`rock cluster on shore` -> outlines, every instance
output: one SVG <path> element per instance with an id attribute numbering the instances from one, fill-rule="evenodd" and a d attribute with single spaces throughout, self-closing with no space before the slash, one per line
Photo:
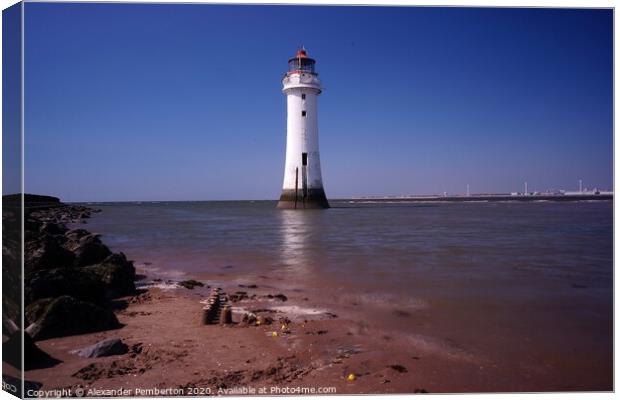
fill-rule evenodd
<path id="1" fill-rule="evenodd" d="M 38 340 L 118 328 L 120 325 L 113 311 L 113 299 L 135 293 L 135 270 L 132 262 L 128 260 L 123 253 L 114 253 L 102 243 L 98 236 L 83 229 L 68 229 L 67 223 L 82 222 L 98 211 L 84 206 L 64 204 L 54 197 L 25 195 L 24 228 L 24 283 L 25 325 L 26 331 L 33 340 Z M 5 245 L 3 249 L 3 261 L 6 265 L 19 266 L 19 231 L 15 232 L 19 222 L 18 208 L 8 209 L 3 209 L 3 229 L 5 236 Z M 3 308 L 9 311 L 6 315 L 18 324 L 19 307 L 9 298 L 3 297 Z M 4 278 L 19 285 L 18 268 L 7 268 Z M 5 197 L 2 201 L 10 203 L 12 199 Z"/>

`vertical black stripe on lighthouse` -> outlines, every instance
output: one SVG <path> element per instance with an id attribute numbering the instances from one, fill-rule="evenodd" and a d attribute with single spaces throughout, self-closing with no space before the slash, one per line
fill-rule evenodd
<path id="1" fill-rule="evenodd" d="M 304 202 L 307 198 L 308 194 L 307 171 L 308 155 L 306 152 L 302 153 L 302 191 Z"/>

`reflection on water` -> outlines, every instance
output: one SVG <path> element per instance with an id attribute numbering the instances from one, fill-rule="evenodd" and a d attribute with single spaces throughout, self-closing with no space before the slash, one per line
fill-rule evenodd
<path id="1" fill-rule="evenodd" d="M 326 225 L 333 216 L 330 211 L 318 210 L 308 210 L 304 211 L 294 210 L 278 210 L 276 218 L 278 222 L 279 250 L 279 264 L 285 267 L 281 272 L 296 278 L 306 279 L 311 278 L 321 273 L 321 266 L 329 257 L 331 253 L 328 240 L 328 229 Z"/>
<path id="2" fill-rule="evenodd" d="M 309 268 L 311 255 L 309 252 L 310 242 L 313 238 L 312 232 L 313 226 L 308 213 L 295 210 L 281 210 L 277 217 L 280 223 L 280 227 L 279 231 L 281 238 L 281 248 L 280 255 L 282 265 L 289 267 L 294 272 L 298 274 L 303 274 L 307 273 Z"/>

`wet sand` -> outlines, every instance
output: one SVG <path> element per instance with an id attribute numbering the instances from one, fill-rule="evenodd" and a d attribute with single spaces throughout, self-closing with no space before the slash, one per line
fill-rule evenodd
<path id="1" fill-rule="evenodd" d="M 600 372 L 601 359 L 572 358 L 569 350 L 564 354 L 548 354 L 545 361 L 530 359 L 532 354 L 523 353 L 526 347 L 509 349 L 502 354 L 513 354 L 511 360 L 489 357 L 488 351 L 478 351 L 459 336 L 459 329 L 472 315 L 454 315 L 451 321 L 434 318 L 430 307 L 417 307 L 407 309 L 385 308 L 383 312 L 401 319 L 409 328 L 409 334 L 402 334 L 381 324 L 382 316 L 378 312 L 376 320 L 361 320 L 344 309 L 331 308 L 304 289 L 281 290 L 268 275 L 250 279 L 226 268 L 210 277 L 199 277 L 207 286 L 191 290 L 147 279 L 153 286 L 136 296 L 122 299 L 127 307 L 116 312 L 123 327 L 117 330 L 39 341 L 39 347 L 62 362 L 55 367 L 26 371 L 26 379 L 43 383 L 41 390 L 82 388 L 87 395 L 106 395 L 102 390 L 125 390 L 124 395 L 158 395 L 253 394 L 295 394 L 297 390 L 323 390 L 339 394 L 406 393 L 608 390 L 612 387 L 611 376 Z M 201 325 L 201 302 L 209 292 L 209 287 L 221 287 L 229 295 L 242 293 L 241 299 L 232 303 L 234 325 Z M 129 347 L 129 354 L 90 359 L 79 358 L 69 352 L 108 338 L 121 338 Z M 271 325 L 248 326 L 238 323 L 248 310 L 274 319 Z M 491 342 L 498 340 L 491 332 L 479 331 Z M 284 293 L 286 301 L 273 296 Z"/>
<path id="2" fill-rule="evenodd" d="M 275 311 L 260 313 L 273 316 L 274 323 L 262 326 L 218 325 L 200 325 L 200 294 L 185 289 L 167 290 L 153 288 L 129 301 L 129 306 L 117 315 L 125 326 L 119 330 L 42 341 L 37 344 L 52 356 L 64 362 L 54 367 L 27 372 L 27 379 L 44 383 L 42 390 L 80 387 L 86 389 L 132 389 L 136 395 L 135 389 L 170 388 L 185 389 L 184 394 L 205 394 L 190 390 L 207 390 L 207 394 L 227 394 L 220 390 L 228 389 L 235 395 L 245 388 L 267 388 L 266 394 L 279 394 L 275 390 L 333 387 L 331 393 L 389 393 L 422 391 L 432 380 L 419 372 L 419 365 L 426 352 L 412 349 L 408 351 L 397 350 L 398 344 L 390 337 L 374 338 L 364 327 L 324 311 L 289 305 L 279 300 L 241 301 L 235 309 L 271 309 Z M 70 351 L 105 339 L 118 337 L 130 346 L 129 354 L 95 359 L 85 359 L 72 355 Z M 389 358 L 384 352 L 390 348 L 394 351 Z M 290 319 L 284 326 L 277 320 Z M 240 314 L 235 313 L 234 320 L 240 320 Z"/>

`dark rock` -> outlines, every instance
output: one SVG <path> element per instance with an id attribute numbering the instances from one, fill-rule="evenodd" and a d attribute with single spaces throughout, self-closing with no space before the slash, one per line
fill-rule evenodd
<path id="1" fill-rule="evenodd" d="M 107 305 L 113 312 L 125 310 L 128 308 L 129 304 L 129 300 L 127 299 L 110 299 L 112 300 L 108 300 Z M 143 312 L 135 312 L 138 313 L 143 314 Z M 150 312 L 146 314 L 150 315 Z"/>
<path id="2" fill-rule="evenodd" d="M 56 207 L 61 205 L 59 198 L 51 196 L 31 194 L 25 193 L 23 196 L 23 200 L 26 207 L 35 207 L 39 208 L 50 207 Z M 3 201 L 9 200 L 22 201 L 22 195 L 20 194 L 11 195 L 3 196 Z"/>
<path id="3" fill-rule="evenodd" d="M 44 312 L 54 299 L 55 298 L 44 298 L 35 301 L 27 306 L 26 305 L 25 312 L 25 322 L 26 326 L 30 325 L 36 321 L 42 316 Z"/>
<path id="4" fill-rule="evenodd" d="M 109 356 L 114 355 L 118 355 L 127 354 L 129 347 L 118 338 L 112 338 L 101 341 L 89 346 L 71 351 L 72 354 L 76 354 L 80 357 L 87 358 L 93 358 Z"/>
<path id="5" fill-rule="evenodd" d="M 90 234 L 91 233 L 84 229 L 79 228 L 75 229 L 72 229 L 66 232 L 65 235 L 66 238 L 72 241 L 79 241 L 80 238 L 90 235 Z"/>
<path id="6" fill-rule="evenodd" d="M 319 331 L 314 331 L 306 332 L 307 335 L 324 335 L 328 333 L 328 331 L 326 330 L 317 330 Z"/>
<path id="7" fill-rule="evenodd" d="M 288 300 L 288 299 L 284 294 L 280 294 L 274 295 L 270 294 L 266 296 L 268 297 L 266 298 L 279 300 L 284 302 Z"/>
<path id="8" fill-rule="evenodd" d="M 3 316 L 17 322 L 21 321 L 22 277 L 22 235 L 21 212 L 21 196 L 7 196 L 3 196 L 2 213 L 2 312 Z M 7 199 L 7 197 L 13 198 L 13 200 Z"/>
<path id="9" fill-rule="evenodd" d="M 75 253 L 75 258 L 74 265 L 78 267 L 90 265 L 102 262 L 109 256 L 112 254 L 108 247 L 103 244 L 99 238 L 99 235 L 92 234 L 88 234 L 75 238 L 71 238 L 66 245 L 67 249 Z"/>
<path id="10" fill-rule="evenodd" d="M 70 251 L 64 248 L 54 236 L 47 234 L 43 234 L 38 239 L 25 242 L 25 252 L 24 256 L 25 268 L 26 272 L 36 270 L 58 268 L 71 266 L 75 258 L 74 254 Z"/>
<path id="11" fill-rule="evenodd" d="M 51 301 L 43 311 L 37 321 L 30 325 L 27 329 L 27 333 L 29 333 L 34 340 L 38 340 L 100 331 L 119 328 L 120 325 L 115 315 L 110 311 L 102 308 L 91 303 L 79 300 L 69 296 L 62 296 Z"/>
<path id="12" fill-rule="evenodd" d="M 2 315 L 14 321 L 21 321 L 21 301 L 22 293 L 21 266 L 18 248 L 21 247 L 19 243 L 12 240 L 3 231 L 2 278 Z"/>
<path id="13" fill-rule="evenodd" d="M 97 277 L 99 281 L 103 283 L 107 298 L 113 298 L 135 293 L 135 284 L 134 282 L 136 278 L 135 269 L 132 262 L 127 260 L 123 253 L 115 253 L 110 255 L 102 262 L 98 264 L 88 266 L 81 268 L 83 271 L 88 272 Z"/>
<path id="14" fill-rule="evenodd" d="M 58 364 L 60 361 L 52 357 L 40 349 L 34 342 L 28 333 L 23 334 L 24 369 L 29 370 L 41 368 L 47 368 Z M 21 359 L 22 343 L 22 331 L 14 331 L 9 337 L 7 341 L 3 343 L 3 361 L 5 361 L 17 368 L 20 368 L 19 365 Z"/>
<path id="15" fill-rule="evenodd" d="M 192 279 L 188 280 L 185 280 L 178 283 L 178 285 L 191 290 L 195 288 L 196 287 L 203 287 L 204 285 L 203 283 Z"/>
<path id="16" fill-rule="evenodd" d="M 25 218 L 24 223 L 24 227 L 26 238 L 27 239 L 31 238 L 32 237 L 36 237 L 36 234 L 38 234 L 44 224 L 43 219 L 41 219 Z"/>
<path id="17" fill-rule="evenodd" d="M 65 223 L 74 221 L 80 218 L 89 218 L 91 210 L 87 207 L 76 205 L 70 205 L 59 203 L 36 204 L 29 208 L 26 205 L 26 215 L 40 221 L 52 221 L 58 223 Z"/>
<path id="18" fill-rule="evenodd" d="M 91 271 L 78 268 L 57 268 L 53 269 L 36 271 L 27 275 L 24 289 L 24 293 L 26 304 L 32 303 L 39 299 L 54 298 L 64 295 L 68 295 L 78 299 L 98 304 L 102 304 L 105 300 L 106 296 L 106 286 L 99 276 Z"/>
<path id="19" fill-rule="evenodd" d="M 396 371 L 400 373 L 404 373 L 408 372 L 407 368 L 401 365 L 395 364 L 394 365 L 390 365 L 390 369 L 391 368 Z"/>
<path id="20" fill-rule="evenodd" d="M 135 269 L 123 254 L 114 254 L 101 241 L 99 236 L 82 229 L 68 230 L 65 224 L 72 221 L 84 221 L 97 211 L 82 205 L 67 205 L 52 197 L 32 195 L 3 196 L 3 312 L 7 317 L 18 321 L 23 312 L 27 321 L 35 323 L 27 328 L 37 339 L 96 331 L 118 326 L 118 322 L 112 311 L 113 298 L 134 292 Z M 21 252 L 21 200 L 26 201 L 24 225 L 24 253 Z M 23 293 L 26 309 L 20 308 Z M 22 255 L 24 260 L 25 268 L 22 274 Z"/>
<path id="21" fill-rule="evenodd" d="M 64 234 L 67 230 L 67 228 L 61 225 L 55 223 L 49 222 L 44 222 L 39 229 L 41 233 L 43 233 L 51 235 L 60 235 Z"/>
<path id="22" fill-rule="evenodd" d="M 236 293 L 229 295 L 229 300 L 232 302 L 236 302 L 244 300 L 249 298 L 247 294 L 247 292 L 241 291 L 237 291 Z"/>
<path id="23" fill-rule="evenodd" d="M 61 361 L 56 359 L 48 354 L 42 350 L 35 344 L 33 340 L 28 333 L 24 333 L 24 368 L 27 370 L 52 367 L 55 365 L 60 364 Z"/>

